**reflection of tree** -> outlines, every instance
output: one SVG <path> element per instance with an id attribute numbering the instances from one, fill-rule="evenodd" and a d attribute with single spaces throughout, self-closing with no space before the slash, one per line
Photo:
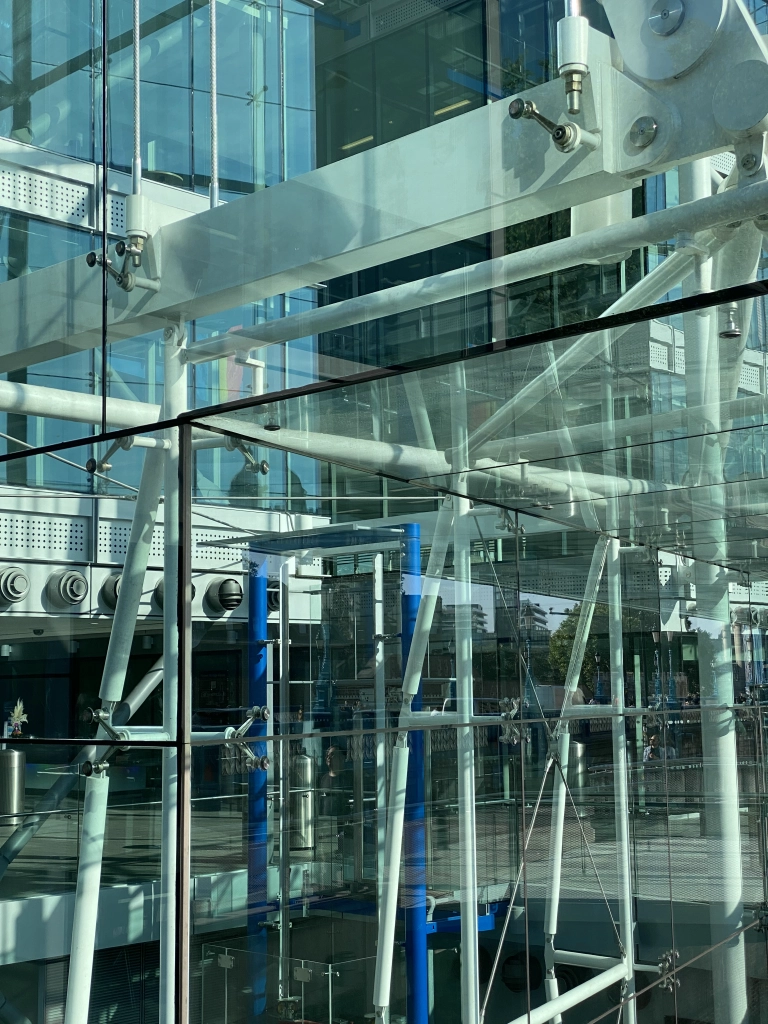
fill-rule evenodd
<path id="1" fill-rule="evenodd" d="M 505 59 L 502 63 L 502 70 L 501 85 L 504 95 L 512 96 L 520 92 L 538 85 L 554 77 L 555 73 L 553 61 L 542 57 L 530 66 L 525 62 L 525 56 L 521 55 L 513 60 Z"/>
<path id="2" fill-rule="evenodd" d="M 596 668 L 596 655 L 600 656 L 601 672 L 609 672 L 609 640 L 608 607 L 598 603 L 595 607 L 579 681 L 591 687 Z M 553 683 L 562 684 L 565 680 L 573 646 L 580 612 L 581 603 L 568 610 L 559 627 L 552 633 L 549 646 L 549 660 L 554 676 Z M 641 634 L 648 631 L 649 627 L 642 612 L 631 609 L 622 609 L 622 629 L 625 638 L 631 634 Z"/>

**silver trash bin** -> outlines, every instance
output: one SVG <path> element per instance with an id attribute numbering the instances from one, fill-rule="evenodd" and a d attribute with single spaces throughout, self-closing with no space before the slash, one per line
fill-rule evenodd
<path id="1" fill-rule="evenodd" d="M 0 751 L 0 825 L 18 825 L 23 817 L 25 794 L 25 771 L 26 757 L 24 753 L 16 750 L 5 749 Z"/>
<path id="2" fill-rule="evenodd" d="M 568 766 L 566 776 L 578 817 L 582 818 L 587 816 L 589 807 L 589 783 L 587 749 L 586 744 L 572 739 L 570 743 Z M 571 811 L 568 800 L 566 814 Z"/>
<path id="3" fill-rule="evenodd" d="M 292 756 L 290 775 L 290 850 L 306 850 L 313 849 L 315 845 L 314 827 L 315 823 L 315 763 L 312 757 L 303 752 Z"/>

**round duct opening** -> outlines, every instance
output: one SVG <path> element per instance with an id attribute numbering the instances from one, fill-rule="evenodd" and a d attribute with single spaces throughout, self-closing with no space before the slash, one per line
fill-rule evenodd
<path id="1" fill-rule="evenodd" d="M 120 590 L 121 580 L 121 573 L 114 573 L 105 580 L 101 588 L 101 597 L 104 604 L 111 610 L 115 610 Z"/>
<path id="2" fill-rule="evenodd" d="M 156 585 L 154 589 L 154 597 L 157 604 L 160 609 L 163 609 L 164 605 L 164 579 L 161 578 Z M 196 593 L 196 589 L 193 583 L 191 586 L 191 595 L 193 599 Z"/>
<path id="3" fill-rule="evenodd" d="M 206 602 L 211 610 L 215 613 L 234 610 L 242 604 L 243 598 L 243 588 L 237 579 L 224 577 L 220 577 L 211 581 L 206 591 Z"/>
<path id="4" fill-rule="evenodd" d="M 84 575 L 76 570 L 59 570 L 50 577 L 47 584 L 47 590 L 48 596 L 52 603 L 61 607 L 72 606 L 82 603 L 88 593 L 88 583 Z"/>
<path id="5" fill-rule="evenodd" d="M 26 574 L 20 567 L 10 567 L 0 571 L 0 599 L 7 603 L 15 603 L 23 600 L 28 594 L 30 587 L 30 581 Z"/>

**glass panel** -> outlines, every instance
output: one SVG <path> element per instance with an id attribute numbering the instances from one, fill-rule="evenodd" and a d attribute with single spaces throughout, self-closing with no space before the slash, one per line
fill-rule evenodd
<path id="1" fill-rule="evenodd" d="M 0 750 L 2 893 L 2 912 L 16 923 L 4 942 L 0 982 L 7 1014 L 29 1014 L 30 1021 L 39 1019 L 30 997 L 44 995 L 46 1011 L 88 1013 L 104 1018 L 140 1013 L 158 1015 L 159 943 L 151 909 L 156 898 L 165 902 L 176 871 L 161 852 L 164 816 L 168 813 L 168 795 L 161 782 L 164 751 L 145 745 L 90 745 L 34 744 L 27 736 L 7 737 Z"/>
<path id="2" fill-rule="evenodd" d="M 63 452 L 21 457 L 2 464 L 5 485 L 0 490 L 0 592 L 0 695 L 4 735 L 10 735 L 17 700 L 24 704 L 21 734 L 50 740 L 93 735 L 102 709 L 119 705 L 136 689 L 138 703 L 121 706 L 119 725 L 127 725 L 135 710 L 139 724 L 175 736 L 174 701 L 161 699 L 163 640 L 163 599 L 169 566 L 164 545 L 174 543 L 173 532 L 164 539 L 163 514 L 168 508 L 169 494 L 163 493 L 172 450 L 163 447 L 178 435 L 172 430 L 167 438 L 140 434 L 114 443 L 70 447 Z M 126 578 L 132 583 L 121 604 L 119 599 Z M 175 618 L 166 625 L 166 636 L 175 634 Z"/>

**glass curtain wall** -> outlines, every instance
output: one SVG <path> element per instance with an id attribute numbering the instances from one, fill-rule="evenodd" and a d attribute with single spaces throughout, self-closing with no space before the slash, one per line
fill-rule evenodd
<path id="1" fill-rule="evenodd" d="M 0 1023 L 219 1022 L 554 1024 L 756 1024 L 768 1018 L 765 730 L 768 609 L 765 496 L 768 56 L 764 0 L 655 4 L 614 0 L 133 0 L 114 4 L 0 0 L 0 842 Z"/>

